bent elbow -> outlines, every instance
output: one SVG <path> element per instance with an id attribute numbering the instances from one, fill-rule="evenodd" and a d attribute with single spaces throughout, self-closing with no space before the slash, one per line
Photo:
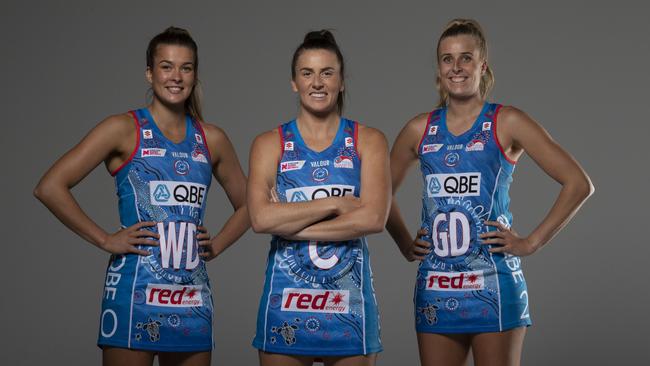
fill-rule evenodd
<path id="1" fill-rule="evenodd" d="M 577 189 L 583 201 L 585 200 L 592 195 L 595 191 L 595 189 L 591 181 L 588 176 L 584 176 L 584 178 L 580 180 L 579 184 L 577 185 Z"/>
<path id="2" fill-rule="evenodd" d="M 265 225 L 263 221 L 259 216 L 260 215 L 252 215 L 251 213 L 250 217 L 251 223 L 251 227 L 254 232 L 260 234 L 267 233 L 268 227 L 268 225 Z"/>
<path id="3" fill-rule="evenodd" d="M 386 222 L 385 215 L 373 214 L 372 215 L 368 215 L 367 219 L 367 223 L 365 226 L 365 234 L 372 234 L 381 233 L 384 229 Z"/>
<path id="4" fill-rule="evenodd" d="M 47 185 L 42 182 L 38 182 L 40 183 L 34 188 L 33 193 L 34 197 L 38 199 L 40 201 L 44 203 L 52 194 L 52 189 Z"/>

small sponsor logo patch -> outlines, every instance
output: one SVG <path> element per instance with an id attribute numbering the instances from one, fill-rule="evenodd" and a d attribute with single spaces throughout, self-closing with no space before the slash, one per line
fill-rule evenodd
<path id="1" fill-rule="evenodd" d="M 207 157 L 203 153 L 203 152 L 197 149 L 196 149 L 192 152 L 191 157 L 192 160 L 197 162 L 208 163 Z"/>
<path id="2" fill-rule="evenodd" d="M 345 147 L 353 147 L 354 145 L 354 139 L 351 137 L 346 137 L 345 140 Z"/>
<path id="3" fill-rule="evenodd" d="M 444 160 L 445 165 L 449 167 L 452 167 L 457 166 L 460 160 L 460 156 L 459 154 L 454 152 L 450 152 L 445 155 Z"/>
<path id="4" fill-rule="evenodd" d="M 442 148 L 443 144 L 427 144 L 422 146 L 422 154 L 424 154 L 438 151 Z"/>
<path id="5" fill-rule="evenodd" d="M 485 281 L 483 271 L 459 272 L 440 272 L 430 271 L 428 273 L 426 285 L 427 290 L 448 291 L 470 291 L 481 290 L 485 288 Z"/>
<path id="6" fill-rule="evenodd" d="M 320 167 L 313 170 L 312 175 L 313 180 L 317 182 L 323 182 L 328 179 L 329 175 L 329 172 L 327 168 L 323 167 Z"/>
<path id="7" fill-rule="evenodd" d="M 195 134 L 195 138 L 198 143 L 203 144 L 204 144 L 203 137 L 199 134 Z"/>
<path id="8" fill-rule="evenodd" d="M 145 139 L 151 139 L 153 138 L 153 134 L 151 129 L 143 129 L 142 131 L 144 140 Z"/>
<path id="9" fill-rule="evenodd" d="M 318 313 L 349 313 L 349 290 L 322 290 L 312 289 L 290 288 L 285 288 L 283 291 L 281 311 L 307 312 Z"/>
<path id="10" fill-rule="evenodd" d="M 351 157 L 347 156 L 339 156 L 334 159 L 334 167 L 337 168 L 342 168 L 353 169 L 354 167 L 353 161 Z"/>
<path id="11" fill-rule="evenodd" d="M 166 154 L 166 149 L 154 148 L 143 148 L 145 149 L 141 149 L 141 157 L 164 157 Z"/>
<path id="12" fill-rule="evenodd" d="M 487 131 L 491 129 L 492 122 L 488 121 L 484 122 L 483 121 L 482 127 L 482 131 Z"/>
<path id="13" fill-rule="evenodd" d="M 284 144 L 284 150 L 289 151 L 293 151 L 294 149 L 294 142 L 292 141 L 286 141 Z"/>
<path id="14" fill-rule="evenodd" d="M 467 144 L 465 151 L 483 151 L 484 149 L 484 143 L 480 140 L 474 140 Z"/>
<path id="15" fill-rule="evenodd" d="M 438 131 L 438 125 L 432 125 L 429 127 L 428 134 L 429 135 L 436 135 Z"/>
<path id="16" fill-rule="evenodd" d="M 168 307 L 196 307 L 203 306 L 203 302 L 201 293 L 203 285 L 177 285 L 155 284 L 148 284 L 146 291 L 146 304 L 150 305 Z"/>
<path id="17" fill-rule="evenodd" d="M 296 161 L 289 161 L 281 162 L 280 165 L 280 172 L 284 172 L 303 169 L 301 168 L 305 165 L 305 160 L 300 160 Z"/>
<path id="18" fill-rule="evenodd" d="M 189 173 L 190 167 L 189 163 L 184 160 L 178 160 L 174 162 L 174 168 L 176 173 L 180 175 L 186 175 Z"/>

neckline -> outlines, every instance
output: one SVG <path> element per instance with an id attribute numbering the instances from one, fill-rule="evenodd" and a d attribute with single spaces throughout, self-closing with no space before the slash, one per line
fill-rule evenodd
<path id="1" fill-rule="evenodd" d="M 185 135 L 178 143 L 168 138 L 157 125 L 151 113 L 148 108 L 143 108 L 146 117 L 151 123 L 156 131 L 163 139 L 172 144 L 177 145 L 181 144 L 187 141 L 189 133 L 190 127 L 190 119 L 189 115 L 185 115 Z"/>
<path id="2" fill-rule="evenodd" d="M 489 104 L 486 100 L 482 107 L 480 112 L 477 116 L 476 119 L 470 127 L 470 128 L 458 135 L 453 134 L 447 127 L 447 112 L 448 108 L 446 106 L 443 110 L 441 118 L 441 122 L 440 124 L 446 133 L 450 136 L 455 139 L 459 139 L 471 133 L 480 123 L 481 118 L 487 110 Z"/>
<path id="3" fill-rule="evenodd" d="M 339 125 L 336 133 L 334 137 L 328 146 L 321 150 L 317 151 L 308 146 L 302 137 L 297 123 L 297 119 L 292 120 L 293 127 L 296 138 L 299 143 L 309 151 L 315 154 L 320 154 L 332 148 L 340 137 L 341 134 L 344 128 L 344 118 L 340 116 L 339 121 Z"/>

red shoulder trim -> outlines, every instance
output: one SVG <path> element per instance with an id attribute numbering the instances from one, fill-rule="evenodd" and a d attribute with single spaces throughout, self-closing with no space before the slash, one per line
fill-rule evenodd
<path id="1" fill-rule="evenodd" d="M 433 114 L 436 111 L 434 110 L 430 112 L 426 122 L 424 131 L 418 145 L 417 150 L 417 154 L 419 157 L 422 146 L 422 144 L 428 132 L 429 126 L 431 122 Z"/>
<path id="2" fill-rule="evenodd" d="M 124 161 L 117 169 L 110 173 L 112 177 L 113 176 L 114 176 L 131 161 L 137 152 L 139 148 L 140 140 L 140 127 L 138 119 L 136 113 L 132 110 L 128 112 L 133 116 L 136 127 L 136 143 L 134 149 L 127 160 Z"/>
<path id="3" fill-rule="evenodd" d="M 361 156 L 358 149 L 358 127 L 359 123 L 357 121 L 353 121 L 354 127 L 354 136 L 353 134 L 354 148 L 356 153 L 359 158 L 360 162 L 361 160 Z"/>
<path id="4" fill-rule="evenodd" d="M 517 163 L 517 161 L 510 159 L 506 154 L 498 138 L 497 133 L 497 122 L 498 114 L 502 106 L 500 103 L 496 108 L 493 119 L 492 124 L 492 131 L 491 131 L 496 144 L 498 147 L 501 153 L 506 160 L 513 165 Z"/>
<path id="5" fill-rule="evenodd" d="M 201 125 L 200 121 L 192 119 L 192 121 L 196 123 L 197 127 L 197 128 L 201 134 L 204 142 L 204 145 L 208 154 L 208 159 L 211 163 L 212 166 L 212 163 L 211 154 L 205 133 L 203 128 Z"/>
<path id="6" fill-rule="evenodd" d="M 278 127 L 278 131 L 280 139 L 281 151 L 281 160 L 284 153 L 284 138 L 282 130 L 282 125 L 281 123 Z"/>

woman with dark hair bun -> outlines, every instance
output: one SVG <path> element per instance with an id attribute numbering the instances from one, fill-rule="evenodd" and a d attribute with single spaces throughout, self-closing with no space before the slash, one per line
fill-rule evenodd
<path id="1" fill-rule="evenodd" d="M 388 212 L 390 189 L 387 143 L 381 131 L 342 117 L 344 90 L 344 59 L 330 31 L 309 32 L 294 53 L 291 66 L 292 88 L 299 96 L 298 117 L 256 137 L 251 149 L 249 182 L 247 199 L 253 228 L 255 232 L 272 234 L 271 247 L 268 258 L 265 284 L 258 315 L 257 333 L 252 345 L 259 349 L 260 364 L 264 366 L 311 365 L 317 357 L 327 365 L 374 365 L 377 352 L 381 351 L 377 306 L 373 290 L 366 235 L 382 231 Z"/>
<path id="2" fill-rule="evenodd" d="M 488 64 L 487 42 L 477 21 L 457 18 L 448 24 L 439 39 L 437 49 L 437 81 L 440 98 L 438 108 L 431 112 L 418 115 L 408 122 L 395 141 L 391 153 L 391 169 L 394 192 L 398 189 L 412 163 L 419 159 L 424 186 L 421 228 L 414 239 L 407 229 L 394 197 L 389 219 L 386 227 L 408 261 L 420 260 L 415 289 L 415 322 L 422 365 L 465 365 L 470 348 L 476 365 L 519 366 L 526 327 L 531 324 L 528 303 L 528 293 L 521 266 L 520 256 L 531 255 L 552 239 L 570 220 L 593 190 L 590 180 L 579 165 L 537 122 L 516 108 L 487 102 L 487 96 L 495 80 Z M 525 151 L 549 175 L 561 184 L 562 188 L 552 208 L 537 228 L 527 236 L 522 236 L 512 229 L 512 215 L 509 209 L 509 189 L 515 164 Z"/>
<path id="3" fill-rule="evenodd" d="M 216 257 L 241 236 L 250 226 L 245 204 L 245 190 L 246 180 L 232 145 L 222 129 L 202 121 L 198 84 L 198 47 L 186 29 L 170 27 L 150 40 L 146 55 L 146 79 L 150 83 L 153 96 L 151 104 L 144 108 L 108 117 L 97 125 L 80 143 L 65 154 L 43 176 L 34 193 L 61 222 L 90 243 L 111 254 L 104 288 L 98 345 L 103 349 L 103 365 L 152 365 L 156 354 L 163 365 L 209 365 L 212 346 L 212 297 L 205 262 Z M 71 189 L 102 162 L 114 177 L 118 194 L 121 228 L 113 233 L 105 231 L 87 216 L 71 194 Z M 203 225 L 207 194 L 213 175 L 226 192 L 234 211 L 220 232 L 212 240 Z"/>

